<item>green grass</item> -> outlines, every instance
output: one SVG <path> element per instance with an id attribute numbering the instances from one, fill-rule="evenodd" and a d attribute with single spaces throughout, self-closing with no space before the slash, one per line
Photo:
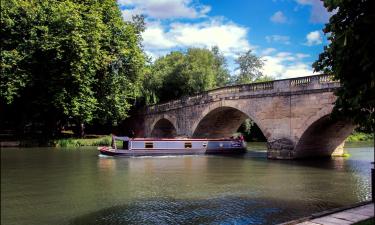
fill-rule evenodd
<path id="1" fill-rule="evenodd" d="M 370 218 L 366 220 L 358 222 L 352 225 L 373 225 L 374 223 L 374 217 L 373 217 L 371 218 Z"/>
<path id="2" fill-rule="evenodd" d="M 101 136 L 103 137 L 91 138 L 84 138 L 80 139 L 76 138 L 69 138 L 54 140 L 54 142 L 53 142 L 56 147 L 72 147 L 91 146 L 109 146 L 111 143 L 111 136 Z"/>
<path id="3" fill-rule="evenodd" d="M 355 132 L 351 134 L 346 140 L 346 142 L 352 142 L 369 141 L 374 141 L 374 134 L 370 134 L 359 132 Z"/>
<path id="4" fill-rule="evenodd" d="M 110 135 L 104 136 L 99 136 L 91 135 L 92 138 L 81 138 L 83 139 L 75 138 L 64 138 L 56 140 L 53 141 L 53 145 L 57 147 L 71 147 L 92 146 L 109 146 L 111 143 L 111 137 Z M 346 142 L 354 142 L 369 141 L 373 141 L 374 139 L 374 135 L 372 134 L 368 134 L 359 132 L 355 132 L 349 136 L 346 140 Z M 118 146 L 122 146 L 121 142 L 117 143 Z"/>

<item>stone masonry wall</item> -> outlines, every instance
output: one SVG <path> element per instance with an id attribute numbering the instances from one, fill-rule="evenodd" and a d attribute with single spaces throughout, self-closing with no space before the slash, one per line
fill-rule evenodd
<path id="1" fill-rule="evenodd" d="M 335 99 L 333 91 L 339 87 L 339 83 L 332 81 L 332 76 L 322 75 L 283 80 L 254 84 L 240 85 L 217 89 L 194 96 L 149 107 L 144 114 L 145 122 L 145 136 L 150 136 L 154 126 L 160 119 L 168 119 L 175 128 L 177 136 L 193 137 L 225 137 L 236 131 L 243 121 L 247 118 L 252 119 L 262 131 L 268 142 L 268 157 L 278 159 L 290 159 L 304 156 L 302 147 L 297 148 L 300 139 L 312 124 L 331 113 Z M 330 129 L 330 133 L 326 133 L 329 137 L 334 129 L 343 130 L 333 135 L 336 139 L 335 143 L 339 141 L 353 129 L 352 125 L 337 127 L 324 127 L 320 129 Z M 334 146 L 327 137 L 326 143 L 330 147 L 322 152 L 317 148 L 320 155 L 330 155 L 341 142 Z M 303 140 L 307 149 L 311 152 L 314 146 L 308 146 L 310 142 Z M 327 123 L 327 126 L 335 126 L 334 123 Z M 312 132 L 320 132 L 318 129 Z"/>

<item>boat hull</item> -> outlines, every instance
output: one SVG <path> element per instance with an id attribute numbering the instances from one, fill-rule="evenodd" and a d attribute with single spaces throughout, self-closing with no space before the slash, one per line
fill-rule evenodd
<path id="1" fill-rule="evenodd" d="M 108 156 L 126 156 L 130 157 L 139 156 L 152 156 L 175 155 L 191 155 L 214 154 L 240 154 L 246 152 L 246 146 L 244 142 L 239 140 L 227 139 L 157 139 L 131 139 L 125 146 L 129 149 L 124 149 L 108 147 L 99 147 L 100 154 Z"/>
<path id="2" fill-rule="evenodd" d="M 210 150 L 203 149 L 191 150 L 187 151 L 183 150 L 133 150 L 119 150 L 109 149 L 99 150 L 101 155 L 112 156 L 122 156 L 126 157 L 147 156 L 155 156 L 176 155 L 194 155 L 215 154 L 242 154 L 246 152 L 246 148 L 239 148 L 237 149 L 208 149 Z"/>
<path id="3" fill-rule="evenodd" d="M 101 155 L 112 156 L 123 156 L 127 157 L 142 156 L 154 156 L 175 155 L 201 155 L 206 153 L 206 149 L 195 149 L 187 151 L 183 150 L 173 150 L 169 149 L 163 150 L 151 150 L 147 149 L 141 150 L 126 150 L 116 149 L 118 150 L 112 149 L 105 149 L 103 150 L 99 150 Z"/>

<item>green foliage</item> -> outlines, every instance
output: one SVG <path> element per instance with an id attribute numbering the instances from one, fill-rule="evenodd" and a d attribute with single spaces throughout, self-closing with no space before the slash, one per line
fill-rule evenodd
<path id="1" fill-rule="evenodd" d="M 112 138 L 111 136 L 105 136 L 105 137 L 89 139 L 73 139 L 75 138 L 59 139 L 54 141 L 54 145 L 57 147 L 72 147 L 91 146 L 108 146 L 111 144 Z"/>
<path id="2" fill-rule="evenodd" d="M 265 75 L 263 75 L 261 76 L 256 78 L 254 82 L 256 83 L 261 82 L 266 82 L 275 80 L 274 77 Z"/>
<path id="3" fill-rule="evenodd" d="M 374 136 L 373 132 L 372 134 L 360 132 L 355 132 L 351 134 L 346 140 L 346 142 L 351 142 L 368 141 L 374 141 Z"/>
<path id="4" fill-rule="evenodd" d="M 264 61 L 260 58 L 253 54 L 251 50 L 248 51 L 241 55 L 236 59 L 236 63 L 238 64 L 240 72 L 235 78 L 234 76 L 234 83 L 238 84 L 242 84 L 251 83 L 255 81 L 261 81 L 261 79 L 266 79 L 271 78 L 269 77 L 265 78 L 261 78 L 263 77 L 261 70 L 264 64 Z"/>
<path id="5" fill-rule="evenodd" d="M 328 34 L 329 45 L 325 47 L 319 58 L 313 65 L 316 71 L 322 71 L 330 74 L 334 74 L 335 78 L 341 82 L 341 88 L 336 92 L 337 98 L 334 110 L 334 115 L 352 119 L 363 128 L 374 133 L 375 121 L 375 29 L 371 29 L 375 26 L 375 1 L 371 0 L 355 1 L 357 0 L 337 1 L 327 0 L 323 3 L 329 12 L 334 12 L 330 19 L 329 23 L 324 27 L 324 32 Z"/>
<path id="6" fill-rule="evenodd" d="M 227 68 L 227 64 L 225 59 L 223 55 L 217 46 L 213 46 L 215 47 L 212 47 L 211 52 L 214 54 L 215 58 L 213 66 L 217 74 L 216 75 L 216 87 L 223 87 L 229 84 L 231 80 L 230 81 L 230 77 L 229 72 Z"/>
<path id="7" fill-rule="evenodd" d="M 94 120 L 104 123 L 114 123 L 125 118 L 132 102 L 140 93 L 140 87 L 145 59 L 140 44 L 141 38 L 140 33 L 144 28 L 143 18 L 136 18 L 134 23 L 123 21 L 120 10 L 116 2 L 111 0 L 62 1 L 24 0 L 2 0 L 1 25 L 2 42 L 1 46 L 0 101 L 8 116 L 13 116 L 16 111 L 18 116 L 13 119 L 21 126 L 29 123 L 56 130 L 59 125 L 72 121 L 78 124 L 83 123 L 89 123 Z"/>
<path id="8" fill-rule="evenodd" d="M 217 47 L 216 47 L 211 50 L 206 49 L 192 48 L 188 49 L 185 53 L 183 52 L 176 51 L 158 59 L 151 65 L 146 74 L 143 84 L 144 87 L 143 94 L 146 104 L 151 104 L 160 101 L 165 101 L 178 98 L 185 96 L 194 94 L 227 84 L 229 81 L 229 74 L 225 66 L 225 62 L 224 58 L 220 53 Z"/>
<path id="9" fill-rule="evenodd" d="M 264 135 L 258 126 L 250 119 L 246 119 L 241 125 L 238 130 L 237 132 L 242 135 L 243 135 L 246 141 L 266 141 L 266 139 L 264 136 Z"/>

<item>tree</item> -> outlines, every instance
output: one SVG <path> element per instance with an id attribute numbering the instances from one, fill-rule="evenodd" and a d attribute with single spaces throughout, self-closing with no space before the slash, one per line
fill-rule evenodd
<path id="1" fill-rule="evenodd" d="M 54 132 L 58 127 L 70 121 L 78 125 L 92 122 L 93 120 L 112 123 L 125 118 L 132 102 L 139 93 L 139 88 L 144 62 L 144 58 L 140 43 L 141 23 L 123 22 L 121 12 L 115 1 L 109 0 L 96 1 L 92 0 L 82 1 L 7 0 L 2 2 L 1 29 L 2 40 L 1 47 L 1 74 L 0 97 L 2 106 L 8 115 L 7 119 L 13 119 L 21 128 L 28 124 L 41 126 L 46 136 Z"/>
<path id="2" fill-rule="evenodd" d="M 252 50 L 249 50 L 243 54 L 240 55 L 235 61 L 238 65 L 239 73 L 238 75 L 234 77 L 234 83 L 239 84 L 241 84 L 250 83 L 260 79 L 263 75 L 261 71 L 262 68 L 264 64 L 263 60 L 252 53 Z"/>
<path id="3" fill-rule="evenodd" d="M 189 80 L 189 77 L 182 73 L 186 61 L 184 53 L 179 52 L 172 52 L 167 55 L 156 60 L 152 67 L 151 71 L 152 77 L 150 80 L 155 89 L 154 89 L 153 93 L 155 93 L 158 101 L 165 101 L 181 97 L 182 96 L 189 92 L 188 84 Z"/>
<path id="4" fill-rule="evenodd" d="M 363 0 L 359 1 L 353 0 L 345 1 L 325 1 L 324 4 L 328 11 L 333 13 L 328 23 L 323 30 L 328 36 L 329 44 L 319 56 L 319 58 L 313 65 L 316 71 L 321 71 L 334 75 L 335 79 L 340 80 L 341 88 L 336 92 L 337 98 L 332 115 L 352 119 L 356 123 L 370 131 L 374 132 L 375 122 L 375 47 L 375 16 L 375 5 L 373 0 Z"/>
<path id="5" fill-rule="evenodd" d="M 226 86 L 230 84 L 230 76 L 229 72 L 227 68 L 227 64 L 224 56 L 220 51 L 219 47 L 217 46 L 215 46 L 211 48 L 211 51 L 214 55 L 215 59 L 214 63 L 214 67 L 217 72 L 216 79 L 216 86 L 218 87 L 222 87 Z"/>
<path id="6" fill-rule="evenodd" d="M 145 78 L 143 84 L 144 87 L 143 94 L 146 104 L 151 104 L 160 101 L 165 101 L 191 95 L 227 84 L 229 80 L 229 74 L 226 68 L 225 60 L 216 46 L 213 50 L 194 48 L 190 48 L 185 52 L 175 51 L 156 60 L 150 67 L 149 73 L 145 75 Z"/>

